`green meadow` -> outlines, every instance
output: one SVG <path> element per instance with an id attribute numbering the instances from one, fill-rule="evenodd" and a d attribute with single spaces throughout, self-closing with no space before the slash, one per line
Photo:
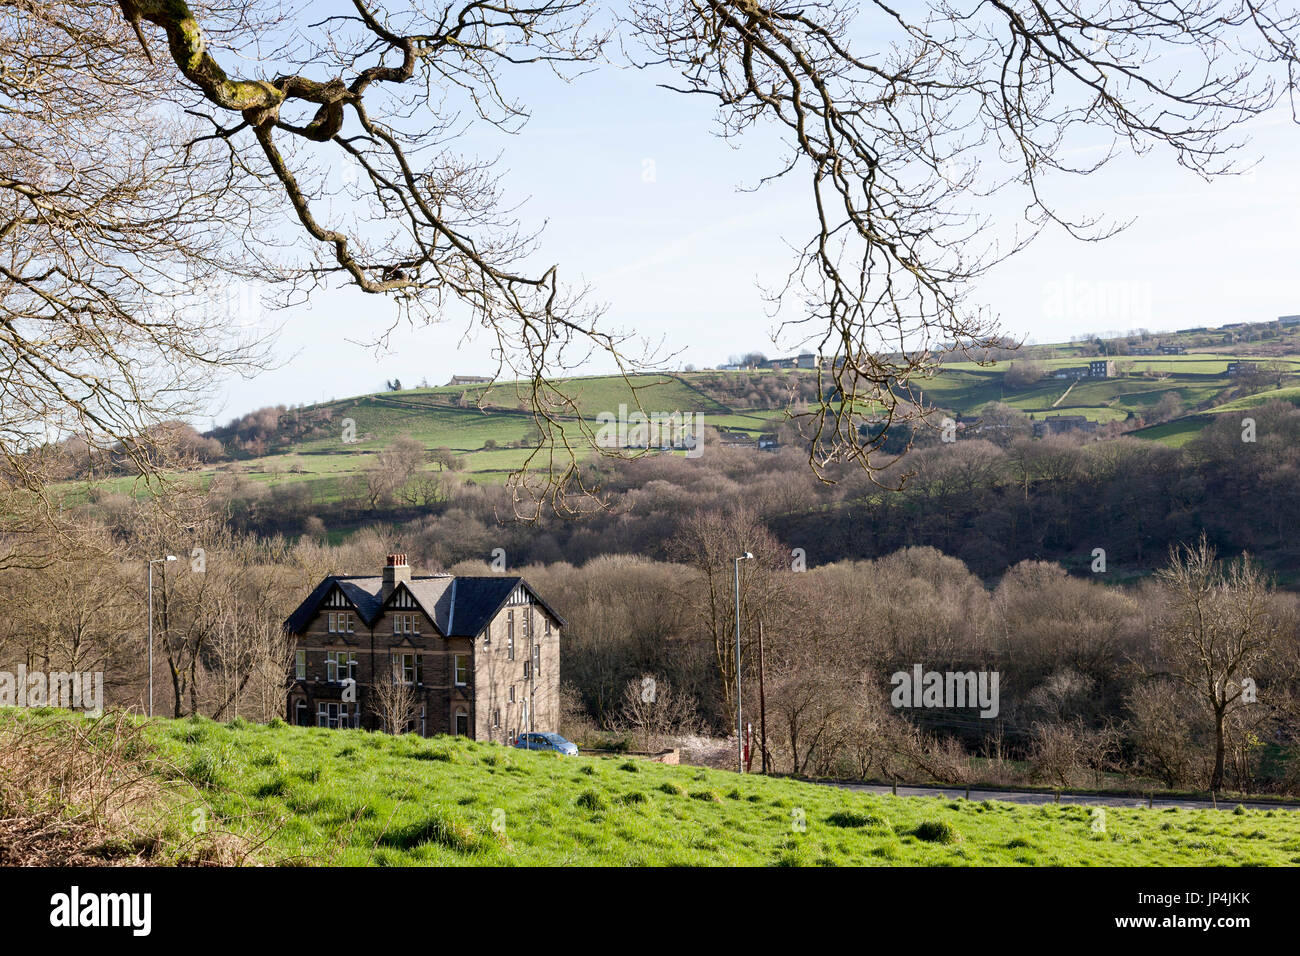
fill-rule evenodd
<path id="1" fill-rule="evenodd" d="M 866 794 L 810 783 L 683 766 L 666 766 L 627 757 L 560 757 L 456 738 L 395 737 L 365 732 L 190 719 L 152 721 L 143 730 L 148 752 L 137 756 L 146 772 L 171 783 L 169 831 L 184 840 L 196 821 L 257 846 L 250 860 L 271 864 L 346 865 L 528 865 L 959 866 L 1292 865 L 1300 863 L 1300 813 L 1283 810 L 1154 810 L 1022 805 Z M 46 712 L 7 712 L 0 721 L 85 720 Z"/>
<path id="2" fill-rule="evenodd" d="M 464 464 L 457 479 L 489 484 L 502 482 L 530 461 L 536 428 L 532 413 L 524 409 L 529 397 L 515 382 L 493 385 L 447 386 L 378 393 L 324 403 L 314 408 L 326 410 L 336 434 L 290 443 L 264 456 L 206 466 L 184 476 L 206 486 L 222 473 L 273 486 L 298 485 L 313 500 L 325 505 L 340 500 L 346 479 L 366 473 L 378 454 L 400 436 L 411 437 L 429 449 L 448 447 Z M 1174 394 L 1187 412 L 1181 419 L 1135 431 L 1135 436 L 1177 446 L 1193 438 L 1214 414 L 1243 411 L 1269 400 L 1300 402 L 1300 387 L 1287 387 L 1236 398 L 1226 368 L 1233 355 L 1203 353 L 1117 360 L 1135 373 L 1110 379 L 1069 381 L 1048 378 L 1026 388 L 1007 388 L 1003 377 L 1015 360 L 982 366 L 972 362 L 945 363 L 933 376 L 911 382 L 912 398 L 964 415 L 974 415 L 989 402 L 1003 402 L 1037 419 L 1052 415 L 1081 415 L 1100 424 L 1148 416 L 1165 395 Z M 770 375 L 774 373 L 683 372 L 679 373 L 571 378 L 558 383 L 575 405 L 555 420 L 581 457 L 592 454 L 581 437 L 583 427 L 595 431 L 597 414 L 640 407 L 647 411 L 700 413 L 708 425 L 755 438 L 787 413 L 783 410 L 726 405 L 706 393 L 706 380 L 721 374 Z M 105 483 L 112 490 L 137 496 L 147 493 L 127 478 Z M 1050 368 L 1080 364 L 1084 359 L 1065 357 L 1037 361 Z M 77 503 L 86 493 L 76 485 L 65 486 L 65 503 Z M 351 421 L 355 440 L 345 443 L 341 430 L 343 421 Z M 1300 358 L 1286 360 L 1300 369 Z"/>

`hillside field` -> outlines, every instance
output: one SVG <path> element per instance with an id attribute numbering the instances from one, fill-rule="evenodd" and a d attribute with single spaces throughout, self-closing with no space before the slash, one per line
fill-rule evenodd
<path id="1" fill-rule="evenodd" d="M 1300 814 L 1282 810 L 1105 809 L 1066 805 L 1029 806 L 854 793 L 829 786 L 683 766 L 665 766 L 632 758 L 576 757 L 524 752 L 461 738 L 390 737 L 381 733 L 190 719 L 154 721 L 143 729 L 149 752 L 137 755 L 147 774 L 172 781 L 169 831 L 182 840 L 196 821 L 259 844 L 250 860 L 269 863 L 364 865 L 1065 865 L 1277 865 L 1300 864 Z M 88 720 L 54 711 L 0 711 L 0 730 Z"/>
<path id="2" fill-rule="evenodd" d="M 459 479 L 497 484 L 526 463 L 535 426 L 531 413 L 525 410 L 527 396 L 510 383 L 494 385 L 448 386 L 383 392 L 307 406 L 297 412 L 325 412 L 337 430 L 346 419 L 355 427 L 355 441 L 345 444 L 341 434 L 281 444 L 266 455 L 206 465 L 186 477 L 205 486 L 222 473 L 273 486 L 296 485 L 312 500 L 324 504 L 339 501 L 341 480 L 365 473 L 375 456 L 399 436 L 411 437 L 430 450 L 446 446 L 464 462 Z M 947 362 L 932 377 L 910 383 L 913 399 L 971 417 L 989 402 L 1003 402 L 1037 419 L 1050 415 L 1081 415 L 1100 424 L 1147 416 L 1168 393 L 1177 396 L 1186 414 L 1174 420 L 1134 431 L 1135 436 L 1177 446 L 1193 438 L 1216 414 L 1241 412 L 1273 399 L 1300 403 L 1300 387 L 1288 386 L 1241 396 L 1225 369 L 1233 354 L 1201 353 L 1153 358 L 1120 358 L 1131 374 L 1108 379 L 1069 381 L 1048 378 L 1026 388 L 1008 388 L 1004 376 L 1016 359 L 982 366 L 972 362 Z M 811 372 L 724 372 L 709 371 L 635 376 L 595 376 L 562 381 L 590 429 L 600 411 L 617 413 L 620 405 L 652 411 L 699 413 L 706 424 L 752 438 L 785 417 L 784 409 L 744 407 L 744 400 L 728 405 L 707 393 L 707 381 L 730 375 L 815 374 Z M 1034 359 L 1049 368 L 1080 364 L 1084 358 Z M 107 484 L 126 494 L 144 494 L 128 478 Z M 566 434 L 579 438 L 579 422 L 565 417 L 559 421 Z M 75 503 L 82 493 L 77 486 L 67 486 L 66 501 Z M 1300 372 L 1300 357 L 1284 359 Z"/>

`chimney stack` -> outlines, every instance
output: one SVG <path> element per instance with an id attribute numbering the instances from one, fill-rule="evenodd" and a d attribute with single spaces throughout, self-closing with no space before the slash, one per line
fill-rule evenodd
<path id="1" fill-rule="evenodd" d="M 407 555 L 403 553 L 395 553 L 387 555 L 387 562 L 383 571 L 382 580 L 381 601 L 386 601 L 391 595 L 398 583 L 409 583 L 411 579 L 411 570 L 407 560 Z"/>

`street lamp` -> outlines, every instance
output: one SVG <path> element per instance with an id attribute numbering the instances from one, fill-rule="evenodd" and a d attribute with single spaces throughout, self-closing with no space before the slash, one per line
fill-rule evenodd
<path id="1" fill-rule="evenodd" d="M 149 718 L 153 716 L 154 693 L 153 688 L 154 682 L 153 649 L 154 645 L 153 634 L 153 565 L 157 563 L 177 561 L 177 557 L 173 555 L 167 555 L 163 558 L 153 559 L 148 562 L 148 691 L 149 698 L 148 713 Z"/>
<path id="2" fill-rule="evenodd" d="M 735 655 L 736 677 L 735 693 L 736 701 L 738 772 L 744 774 L 743 749 L 743 733 L 741 695 L 741 675 L 740 666 L 741 644 L 739 563 L 743 560 L 753 560 L 753 555 L 749 551 L 733 559 L 735 589 Z"/>

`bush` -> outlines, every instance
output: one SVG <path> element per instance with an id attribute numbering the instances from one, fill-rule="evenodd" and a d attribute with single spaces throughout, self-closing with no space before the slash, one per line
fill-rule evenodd
<path id="1" fill-rule="evenodd" d="M 577 806 L 593 811 L 600 811 L 608 808 L 608 802 L 602 794 L 593 789 L 588 789 L 580 794 L 576 799 Z"/>
<path id="2" fill-rule="evenodd" d="M 399 849 L 408 850 L 422 844 L 433 843 L 461 853 L 471 854 L 483 851 L 486 847 L 484 839 L 471 825 L 448 810 L 438 809 L 428 817 L 384 834 L 379 842 L 383 845 Z"/>
<path id="3" fill-rule="evenodd" d="M 862 828 L 867 827 L 889 829 L 891 825 L 887 819 L 876 814 L 852 810 L 835 812 L 826 819 L 830 825 L 843 828 Z"/>
<path id="4" fill-rule="evenodd" d="M 960 835 L 952 825 L 945 821 L 925 821 L 916 827 L 912 832 L 918 839 L 926 842 L 946 844 L 955 843 L 961 839 Z"/>

